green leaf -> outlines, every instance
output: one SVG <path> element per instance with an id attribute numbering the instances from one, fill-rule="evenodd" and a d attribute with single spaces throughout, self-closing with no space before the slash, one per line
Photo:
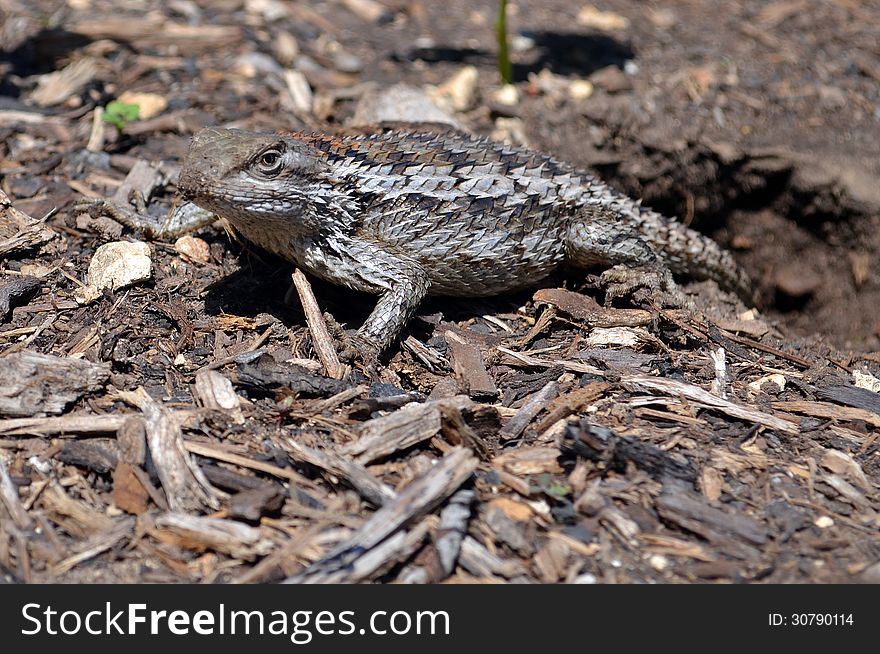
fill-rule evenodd
<path id="1" fill-rule="evenodd" d="M 123 103 L 115 99 L 106 105 L 103 120 L 114 125 L 121 131 L 129 123 L 138 119 L 140 110 L 139 105 L 135 104 Z"/>
<path id="2" fill-rule="evenodd" d="M 529 489 L 531 495 L 543 494 L 556 500 L 562 500 L 573 493 L 572 488 L 563 482 L 557 480 L 552 474 L 543 473 L 534 478 L 530 484 Z"/>
<path id="3" fill-rule="evenodd" d="M 562 499 L 564 498 L 572 493 L 572 489 L 566 485 L 557 482 L 546 487 L 546 494 L 557 499 Z"/>

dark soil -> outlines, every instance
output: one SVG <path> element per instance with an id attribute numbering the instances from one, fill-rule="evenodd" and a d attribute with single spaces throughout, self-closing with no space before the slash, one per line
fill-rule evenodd
<path id="1" fill-rule="evenodd" d="M 281 487 L 284 509 L 258 505 L 256 524 L 274 544 L 271 565 L 227 551 L 197 546 L 153 524 L 162 508 L 146 497 L 142 511 L 118 508 L 118 440 L 33 437 L 1 429 L 0 456 L 43 536 L 33 536 L 25 566 L 11 531 L 0 533 L 0 567 L 10 579 L 40 581 L 275 580 L 319 565 L 323 542 L 282 557 L 277 553 L 308 530 L 356 529 L 374 510 L 344 477 L 288 457 L 286 438 L 326 452 L 341 452 L 365 423 L 397 408 L 380 398 L 411 391 L 419 401 L 463 393 L 497 418 L 492 430 L 464 410 L 464 421 L 487 445 L 471 487 L 478 493 L 467 533 L 514 567 L 480 572 L 465 564 L 428 580 L 484 578 L 546 581 L 877 581 L 880 548 L 877 390 L 854 389 L 855 374 L 880 375 L 880 60 L 880 2 L 848 0 L 594 2 L 598 8 L 629 20 L 621 29 L 600 30 L 577 22 L 583 4 L 551 0 L 518 1 L 510 17 L 518 103 L 497 103 L 493 1 L 384 1 L 388 20 L 370 21 L 335 2 L 156 2 L 150 13 L 96 0 L 82 3 L 0 2 L 0 184 L 14 206 L 58 232 L 47 245 L 3 255 L 4 283 L 23 273 L 41 278 L 41 292 L 14 305 L 0 329 L 0 360 L 22 349 L 109 364 L 107 386 L 71 403 L 63 415 L 139 415 L 115 393 L 142 387 L 169 410 L 193 408 L 195 372 L 214 366 L 233 380 L 248 422 L 208 416 L 186 438 L 304 475 L 311 486 L 198 456 L 199 466 L 235 471 L 237 482 L 210 480 L 230 492 L 242 492 L 241 477 Z M 449 359 L 448 329 L 479 349 L 499 395 L 481 397 L 444 363 L 429 366 L 412 347 L 400 346 L 384 364 L 378 387 L 315 415 L 314 403 L 364 378 L 309 393 L 278 381 L 247 384 L 239 355 L 259 345 L 293 376 L 288 360 L 317 359 L 298 302 L 285 302 L 291 266 L 233 240 L 216 226 L 197 232 L 210 249 L 206 263 L 192 263 L 167 242 L 152 241 L 153 279 L 79 307 L 72 302 L 98 245 L 138 236 L 107 219 L 90 220 L 72 207 L 84 195 L 110 198 L 137 160 L 163 162 L 170 176 L 145 210 L 163 217 L 174 200 L 173 178 L 193 132 L 204 125 L 227 124 L 254 129 L 333 129 L 345 125 L 364 90 L 399 83 L 441 85 L 466 65 L 477 66 L 480 78 L 476 101 L 456 116 L 468 129 L 487 134 L 514 118 L 527 144 L 592 171 L 645 204 L 687 221 L 731 249 L 755 281 L 762 331 L 737 331 L 742 311 L 709 283 L 688 286 L 724 334 L 704 322 L 654 317 L 637 345 L 587 345 L 589 319 L 527 293 L 488 300 L 430 300 L 406 333 Z M 794 434 L 626 382 L 627 375 L 655 375 L 708 389 L 716 375 L 709 354 L 722 345 L 728 351 L 732 402 L 797 421 Z M 102 517 L 137 516 L 151 537 L 123 539 L 70 569 L 57 567 L 103 531 L 77 530 L 38 494 L 53 484 Z M 455 444 L 458 423 L 446 416 L 442 434 L 367 465 L 370 474 L 399 492 Z M 157 117 L 105 129 L 103 149 L 87 153 L 94 110 L 126 91 L 158 94 L 168 103 Z M 551 382 L 559 399 L 596 387 L 596 397 L 562 417 L 569 422 L 553 430 L 545 406 L 512 441 L 498 443 L 498 429 Z M 36 80 L 86 56 L 97 62 L 87 81 L 56 105 L 36 106 Z M 315 281 L 320 306 L 344 324 L 359 325 L 372 300 Z M 303 71 L 316 96 L 315 112 L 291 110 L 279 72 L 285 67 Z M 430 556 L 431 538 L 367 578 L 389 582 Z M 555 450 L 551 461 L 506 466 L 498 456 Z M 594 83 L 592 96 L 573 100 L 565 85 L 584 78 Z M 547 281 L 602 299 L 572 274 Z M 549 367 L 513 360 L 499 346 L 555 363 Z M 278 43 L 293 38 L 300 53 L 287 63 Z M 525 336 L 546 310 L 555 312 L 543 331 Z M 143 474 L 163 493 L 154 469 L 142 460 Z M 71 445 L 94 440 L 103 454 Z M 548 70 L 562 90 L 544 88 Z M 582 443 L 604 443 L 598 455 Z M 784 390 L 769 377 L 785 377 Z"/>

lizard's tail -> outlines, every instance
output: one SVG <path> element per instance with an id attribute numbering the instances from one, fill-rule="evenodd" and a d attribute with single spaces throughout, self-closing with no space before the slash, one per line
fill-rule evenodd
<path id="1" fill-rule="evenodd" d="M 609 248 L 607 241 L 611 241 L 611 247 L 623 251 L 627 234 L 637 235 L 650 249 L 673 273 L 697 279 L 713 279 L 724 289 L 735 293 L 748 303 L 754 302 L 755 294 L 752 282 L 730 253 L 713 240 L 678 221 L 646 208 L 636 201 L 623 194 L 602 186 L 599 192 L 591 191 L 586 202 L 592 216 L 591 233 L 586 238 L 592 248 L 598 242 Z M 642 253 L 639 249 L 631 247 L 637 257 Z M 600 215 L 604 220 L 595 220 Z"/>
<path id="2" fill-rule="evenodd" d="M 713 279 L 726 290 L 733 292 L 748 302 L 754 302 L 755 290 L 752 282 L 730 253 L 713 240 L 678 221 L 667 217 L 633 203 L 635 209 L 639 218 L 637 222 L 639 230 L 647 241 L 655 246 L 659 254 L 674 274 L 681 274 L 698 279 Z"/>

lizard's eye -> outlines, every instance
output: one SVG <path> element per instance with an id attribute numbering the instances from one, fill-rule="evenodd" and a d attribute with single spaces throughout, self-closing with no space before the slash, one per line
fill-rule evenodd
<path id="1" fill-rule="evenodd" d="M 265 175 L 275 175 L 280 172 L 282 165 L 282 153 L 274 148 L 266 151 L 260 155 L 257 161 L 257 165 L 261 173 Z"/>

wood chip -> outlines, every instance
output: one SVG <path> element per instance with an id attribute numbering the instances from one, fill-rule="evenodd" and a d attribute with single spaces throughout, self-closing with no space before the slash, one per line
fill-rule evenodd
<path id="1" fill-rule="evenodd" d="M 650 312 L 642 309 L 620 309 L 600 306 L 596 301 L 589 297 L 566 289 L 540 289 L 532 296 L 535 302 L 550 305 L 578 320 L 582 321 L 592 327 L 605 328 L 647 326 L 657 317 Z M 672 311 L 671 315 L 686 317 L 682 312 Z"/>
<path id="2" fill-rule="evenodd" d="M 755 546 L 764 546 L 769 537 L 766 527 L 747 515 L 731 510 L 724 510 L 711 506 L 692 493 L 680 492 L 666 492 L 657 499 L 657 509 L 662 517 L 673 522 L 690 531 L 698 534 L 713 544 L 727 551 L 738 558 L 756 559 L 761 555 Z"/>
<path id="3" fill-rule="evenodd" d="M 497 398 L 498 392 L 497 387 L 487 370 L 480 350 L 477 346 L 464 340 L 460 335 L 448 329 L 444 335 L 449 347 L 450 357 L 450 362 L 463 391 L 477 399 Z"/>
<path id="4" fill-rule="evenodd" d="M 39 291 L 42 285 L 41 281 L 37 278 L 25 275 L 0 280 L 0 320 L 6 319 L 14 306 L 25 303 Z"/>
<path id="5" fill-rule="evenodd" d="M 133 20 L 126 18 L 112 18 L 101 20 L 91 18 L 87 21 L 76 22 L 65 26 L 68 32 L 84 35 L 94 40 L 107 39 L 128 43 L 139 49 L 151 49 L 172 46 L 182 54 L 192 54 L 208 49 L 221 50 L 241 41 L 243 37 L 242 27 L 235 25 L 210 25 L 206 24 L 190 25 L 169 21 L 160 16 L 145 16 L 138 20 Z"/>
<path id="6" fill-rule="evenodd" d="M 805 414 L 811 416 L 843 421 L 862 421 L 874 427 L 880 427 L 880 414 L 864 409 L 852 407 L 842 407 L 834 404 L 823 402 L 793 400 L 772 402 L 771 406 L 775 409 L 789 412 Z"/>
<path id="7" fill-rule="evenodd" d="M 143 412 L 149 450 L 158 475 L 172 510 L 198 511 L 215 510 L 219 507 L 219 492 L 212 487 L 187 452 L 180 427 L 172 413 L 153 400 L 142 387 L 135 391 L 118 393 L 121 399 L 137 407 Z"/>
<path id="8" fill-rule="evenodd" d="M 874 487 L 865 474 L 861 466 L 852 456 L 847 453 L 838 450 L 826 449 L 820 460 L 820 464 L 827 469 L 838 474 L 845 475 L 859 484 L 862 489 L 866 491 L 871 491 Z"/>
<path id="9" fill-rule="evenodd" d="M 235 392 L 230 380 L 220 373 L 214 370 L 201 370 L 196 374 L 194 390 L 194 394 L 201 405 L 208 409 L 223 412 L 236 424 L 243 424 L 245 420 L 241 409 L 239 396 Z"/>
<path id="10" fill-rule="evenodd" d="M 880 416 L 880 393 L 864 388 L 853 386 L 836 385 L 817 389 L 817 394 L 820 398 L 848 406 L 863 409 L 874 413 Z"/>
<path id="11" fill-rule="evenodd" d="M 169 512 L 156 517 L 152 524 L 147 523 L 146 530 L 161 541 L 172 543 L 184 548 L 198 551 L 213 550 L 229 554 L 234 557 L 250 561 L 267 554 L 274 549 L 274 544 L 263 533 L 261 529 L 252 527 L 236 521 L 209 517 L 201 517 L 175 512 Z"/>
<path id="12" fill-rule="evenodd" d="M 53 436 L 58 437 L 84 435 L 111 434 L 116 432 L 129 416 L 121 415 L 69 415 L 60 417 L 34 418 L 24 418 L 0 420 L 0 435 L 19 436 Z"/>
<path id="13" fill-rule="evenodd" d="M 113 473 L 113 502 L 115 506 L 133 515 L 140 515 L 146 512 L 150 495 L 144 487 L 135 471 L 134 467 L 130 463 L 120 462 Z"/>
<path id="14" fill-rule="evenodd" d="M 57 105 L 62 103 L 79 92 L 94 79 L 98 72 L 98 68 L 95 60 L 91 58 L 83 58 L 74 61 L 61 70 L 39 76 L 36 89 L 32 92 L 30 98 L 37 106 L 46 107 Z"/>
<path id="15" fill-rule="evenodd" d="M 32 520 L 22 504 L 20 500 L 18 490 L 9 476 L 7 465 L 1 453 L 0 455 L 0 500 L 6 509 L 18 529 L 25 530 L 29 529 L 32 525 Z"/>
<path id="16" fill-rule="evenodd" d="M 0 257 L 5 257 L 13 253 L 37 247 L 48 242 L 56 236 L 54 230 L 46 227 L 42 222 L 38 221 L 12 206 L 11 201 L 4 191 L 0 188 Z"/>
<path id="17" fill-rule="evenodd" d="M 471 536 L 466 536 L 462 542 L 459 560 L 460 565 L 469 572 L 479 577 L 491 578 L 496 576 L 511 579 L 525 574 L 526 570 L 520 561 L 516 559 L 504 559 L 489 551 L 486 547 Z"/>
<path id="18" fill-rule="evenodd" d="M 382 507 L 347 540 L 336 547 L 302 573 L 288 579 L 286 583 L 328 583 L 348 578 L 347 569 L 387 538 L 406 525 L 418 519 L 456 491 L 461 484 L 469 478 L 478 465 L 478 461 L 467 448 L 455 448 L 438 461 L 426 474 L 410 483 L 398 496 L 396 500 Z M 397 534 L 398 539 L 403 538 L 405 534 Z"/>
<path id="19" fill-rule="evenodd" d="M 53 481 L 45 488 L 40 497 L 40 503 L 46 516 L 76 538 L 85 539 L 93 535 L 107 532 L 113 528 L 113 520 L 81 500 L 71 498 L 57 482 Z"/>
<path id="20" fill-rule="evenodd" d="M 555 583 L 564 577 L 572 553 L 571 549 L 563 539 L 548 539 L 539 549 L 532 560 L 542 582 L 546 584 Z"/>
<path id="21" fill-rule="evenodd" d="M 452 398 L 429 401 L 421 404 L 413 402 L 390 414 L 367 421 L 360 428 L 358 438 L 347 445 L 341 450 L 342 454 L 352 457 L 361 464 L 366 465 L 396 452 L 432 438 L 438 434 L 442 426 L 441 419 L 443 407 L 449 406 L 461 409 L 473 405 L 472 401 L 466 396 L 456 396 Z"/>
<path id="22" fill-rule="evenodd" d="M 765 426 L 784 433 L 795 434 L 800 433 L 797 425 L 772 415 L 724 400 L 694 385 L 669 379 L 640 376 L 630 376 L 622 379 L 622 384 L 630 389 L 663 393 L 684 398 L 703 407 L 714 409 L 737 418 Z M 773 403 L 774 408 L 782 408 L 775 405 L 784 403 Z"/>
<path id="23" fill-rule="evenodd" d="M 328 377 L 335 379 L 343 379 L 347 373 L 346 367 L 340 362 L 332 339 L 328 331 L 325 320 L 313 292 L 309 282 L 301 270 L 297 269 L 291 275 L 305 314 L 307 323 L 315 349 Z"/>
<path id="24" fill-rule="evenodd" d="M 205 443 L 198 443 L 190 441 L 185 443 L 187 451 L 202 456 L 234 464 L 249 469 L 257 470 L 284 479 L 288 479 L 306 487 L 313 487 L 314 485 L 309 479 L 292 470 L 280 467 L 261 461 L 256 460 L 237 454 L 223 450 Z"/>
<path id="25" fill-rule="evenodd" d="M 501 468 L 514 475 L 526 475 L 548 473 L 561 473 L 562 469 L 557 460 L 560 455 L 559 448 L 554 446 L 535 446 L 517 448 L 494 458 L 492 462 L 494 466 Z"/>
<path id="26" fill-rule="evenodd" d="M 289 455 L 292 459 L 313 465 L 343 479 L 349 484 L 366 500 L 374 506 L 380 507 L 397 496 L 392 489 L 372 476 L 362 464 L 330 452 L 307 447 L 290 438 L 288 442 L 290 449 Z"/>
<path id="27" fill-rule="evenodd" d="M 82 542 L 76 549 L 76 553 L 51 566 L 50 573 L 54 576 L 62 575 L 81 563 L 90 559 L 108 550 L 124 539 L 128 538 L 134 533 L 135 519 L 123 519 L 116 522 L 114 526 L 105 532 L 94 535 Z"/>
<path id="28" fill-rule="evenodd" d="M 87 360 L 66 358 L 26 351 L 0 356 L 0 416 L 32 416 L 46 413 L 53 414 L 61 413 L 67 406 L 87 393 L 103 388 L 109 377 L 111 365 L 93 363 Z"/>
<path id="29" fill-rule="evenodd" d="M 521 435 L 528 425 L 558 394 L 559 387 L 557 382 L 551 380 L 541 390 L 533 394 L 517 413 L 508 420 L 502 427 L 499 433 L 501 440 L 511 440 Z"/>

